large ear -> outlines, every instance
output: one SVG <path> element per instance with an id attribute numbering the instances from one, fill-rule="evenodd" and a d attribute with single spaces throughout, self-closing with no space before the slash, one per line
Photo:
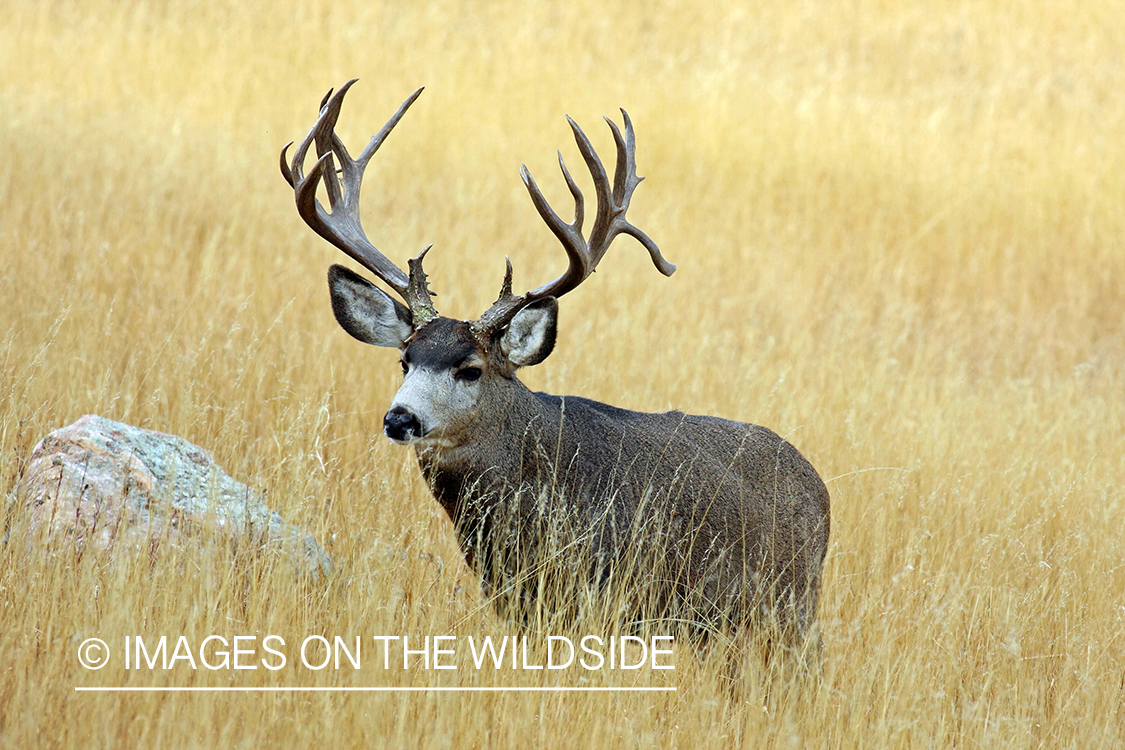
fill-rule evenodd
<path id="1" fill-rule="evenodd" d="M 414 333 L 410 312 L 406 306 L 390 297 L 369 281 L 340 265 L 331 265 L 328 276 L 333 311 L 338 322 L 345 331 L 362 342 L 379 346 L 401 348 L 403 342 Z"/>
<path id="2" fill-rule="evenodd" d="M 546 297 L 525 307 L 515 315 L 501 338 L 501 351 L 510 362 L 518 367 L 538 364 L 548 357 L 553 350 L 556 340 L 558 307 L 557 300 L 553 297 Z"/>

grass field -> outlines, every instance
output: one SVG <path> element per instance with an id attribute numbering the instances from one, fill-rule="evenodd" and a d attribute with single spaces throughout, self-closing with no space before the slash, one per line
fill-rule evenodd
<path id="1" fill-rule="evenodd" d="M 527 747 L 1108 748 L 1125 746 L 1125 30 L 1123 2 L 800 2 L 750 10 L 737 3 L 568 2 L 27 2 L 0 0 L 0 474 L 9 540 L 0 550 L 0 747 Z M 474 318 L 494 299 L 509 254 L 522 290 L 556 276 L 565 260 L 518 181 L 525 161 L 555 206 L 569 205 L 553 150 L 579 165 L 563 113 L 582 123 L 604 154 L 612 144 L 599 118 L 625 106 L 637 126 L 640 187 L 629 213 L 680 270 L 665 280 L 634 242 L 621 240 L 592 279 L 562 302 L 559 344 L 551 359 L 521 376 L 533 389 L 580 394 L 638 410 L 683 409 L 767 425 L 794 442 L 818 469 L 833 495 L 833 526 L 820 613 L 825 657 L 819 684 L 751 682 L 745 702 L 730 701 L 715 661 L 677 649 L 675 670 L 636 678 L 677 692 L 626 694 L 480 693 L 76 694 L 89 685 L 554 685 L 576 675 L 474 671 L 462 656 L 455 672 L 84 671 L 74 658 L 79 642 L 94 635 L 116 645 L 126 635 L 505 635 L 509 628 L 488 609 L 412 456 L 380 436 L 381 418 L 401 378 L 393 352 L 360 346 L 333 321 L 323 274 L 343 257 L 302 225 L 276 164 L 281 145 L 306 133 L 324 91 L 356 76 L 339 128 L 354 151 L 418 85 L 428 89 L 378 155 L 365 185 L 365 228 L 376 244 L 398 263 L 434 242 L 426 264 L 443 314 Z M 250 560 L 93 557 L 28 549 L 17 502 L 21 462 L 44 434 L 89 412 L 181 435 L 210 449 L 233 476 L 268 491 L 271 505 L 322 541 L 340 571 L 327 587 Z M 633 676 L 609 675 L 592 684 L 632 685 Z"/>

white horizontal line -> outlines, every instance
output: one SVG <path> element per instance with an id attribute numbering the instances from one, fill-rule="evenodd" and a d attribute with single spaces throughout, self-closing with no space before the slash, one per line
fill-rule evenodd
<path id="1" fill-rule="evenodd" d="M 112 687 L 75 687 L 75 692 L 673 692 L 677 691 L 677 687 L 580 687 L 576 686 L 534 687 L 471 686 L 467 687 L 449 686 L 438 686 L 428 687 L 422 686 L 342 687 L 327 687 L 305 686 L 282 687 L 138 687 L 110 686 Z"/>

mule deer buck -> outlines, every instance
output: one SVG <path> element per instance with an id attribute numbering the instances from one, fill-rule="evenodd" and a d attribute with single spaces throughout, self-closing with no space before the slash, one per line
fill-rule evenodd
<path id="1" fill-rule="evenodd" d="M 332 265 L 328 274 L 333 312 L 345 332 L 365 343 L 398 349 L 405 378 L 384 418 L 384 432 L 393 442 L 414 447 L 425 480 L 455 526 L 462 552 L 488 593 L 516 602 L 525 615 L 535 607 L 565 607 L 574 602 L 547 601 L 535 566 L 580 550 L 569 570 L 596 596 L 615 584 L 630 585 L 625 616 L 693 624 L 707 632 L 759 630 L 764 616 L 793 644 L 803 644 L 814 619 L 829 529 L 829 496 L 818 474 L 794 447 L 767 428 L 681 412 L 637 413 L 583 398 L 530 392 L 516 377 L 519 368 L 540 363 L 552 353 L 556 339 L 558 299 L 588 279 L 618 234 L 639 240 L 660 272 L 669 276 L 675 270 L 648 236 L 624 217 L 640 179 L 636 174 L 634 129 L 624 109 L 624 131 L 607 118 L 618 151 L 613 182 L 580 126 L 567 118 L 597 192 L 596 214 L 588 240 L 583 234 L 584 198 L 559 155 L 561 171 L 576 204 L 574 221 L 565 223 L 548 204 L 525 165 L 520 174 L 538 213 L 565 249 L 570 265 L 558 279 L 517 297 L 513 292 L 510 260 L 497 301 L 474 322 L 437 316 L 422 266 L 427 247 L 402 270 L 371 244 L 360 225 L 359 198 L 363 170 L 422 90 L 413 93 L 354 160 L 334 131 L 344 97 L 354 80 L 324 97 L 318 120 L 287 163 L 288 144 L 281 152 L 281 168 L 303 221 L 394 290 L 401 302 L 344 266 Z M 315 145 L 318 160 L 306 175 L 303 168 L 309 147 Z M 315 196 L 322 184 L 331 207 L 327 212 Z"/>

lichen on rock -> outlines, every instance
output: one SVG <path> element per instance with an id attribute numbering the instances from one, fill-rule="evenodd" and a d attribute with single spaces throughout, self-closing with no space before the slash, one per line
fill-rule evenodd
<path id="1" fill-rule="evenodd" d="M 28 461 L 19 497 L 28 514 L 33 539 L 70 539 L 79 550 L 143 549 L 152 554 L 165 545 L 181 548 L 215 539 L 291 560 L 301 572 L 317 578 L 331 572 L 331 561 L 311 535 L 284 520 L 264 503 L 264 494 L 230 477 L 213 459 L 208 451 L 178 436 L 132 426 L 88 414 L 73 424 L 50 433 L 35 447 Z"/>

